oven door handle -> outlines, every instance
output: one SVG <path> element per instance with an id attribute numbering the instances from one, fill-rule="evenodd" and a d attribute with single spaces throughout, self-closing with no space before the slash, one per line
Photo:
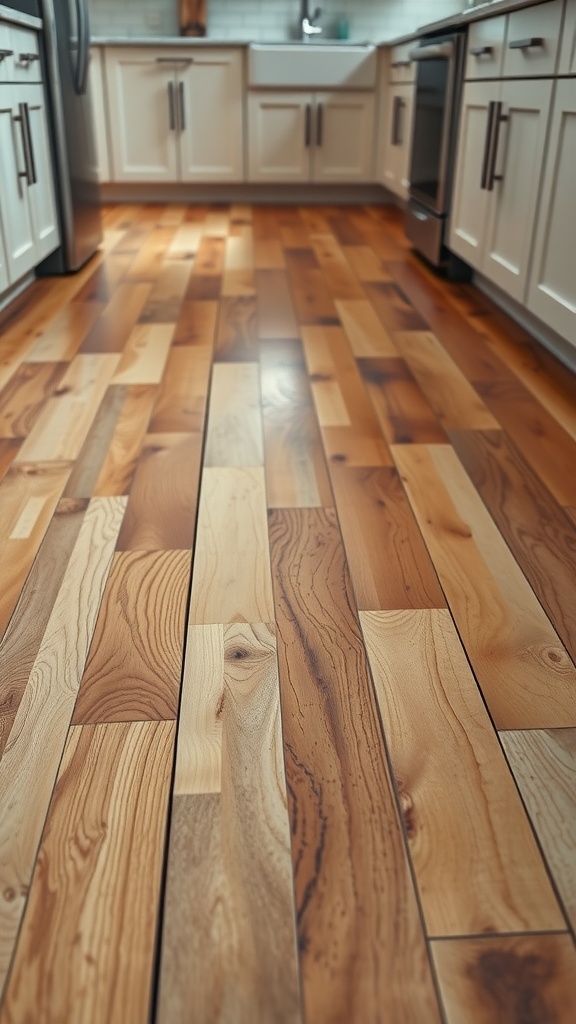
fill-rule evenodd
<path id="1" fill-rule="evenodd" d="M 454 56 L 455 50 L 454 43 L 448 41 L 443 43 L 428 45 L 412 49 L 409 53 L 410 61 L 418 61 L 440 59 L 449 59 Z"/>

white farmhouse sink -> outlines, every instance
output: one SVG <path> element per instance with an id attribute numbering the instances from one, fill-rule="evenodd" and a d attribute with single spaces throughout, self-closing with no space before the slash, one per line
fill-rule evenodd
<path id="1" fill-rule="evenodd" d="M 376 47 L 369 44 L 349 44 L 336 42 L 314 44 L 281 43 L 275 44 L 251 44 L 248 49 L 248 84 L 252 87 L 372 89 L 375 85 L 377 61 Z"/>

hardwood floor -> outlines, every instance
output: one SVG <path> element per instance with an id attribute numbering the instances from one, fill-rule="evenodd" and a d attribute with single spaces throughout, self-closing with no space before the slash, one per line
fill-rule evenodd
<path id="1" fill-rule="evenodd" d="M 105 242 L 92 263 L 73 278 L 37 281 L 0 335 L 0 1024 L 494 1024 L 572 1024 L 576 992 L 576 378 L 471 286 L 442 281 L 410 253 L 397 211 L 386 207 L 147 206 L 105 208 Z"/>

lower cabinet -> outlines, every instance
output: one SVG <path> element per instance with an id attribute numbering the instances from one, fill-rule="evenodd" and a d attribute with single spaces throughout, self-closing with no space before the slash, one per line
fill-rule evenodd
<path id="1" fill-rule="evenodd" d="M 519 302 L 525 301 L 530 265 L 530 255 L 535 225 L 553 87 L 553 80 L 531 80 L 468 83 L 464 90 L 448 247 Z"/>
<path id="2" fill-rule="evenodd" d="M 89 66 L 89 89 L 91 101 L 95 149 L 95 174 L 99 182 L 109 182 L 111 175 L 108 149 L 107 122 L 105 96 L 103 58 L 104 54 L 100 47 L 95 47 L 90 51 Z"/>
<path id="3" fill-rule="evenodd" d="M 4 245 L 3 238 L 2 224 L 0 218 L 0 294 L 8 288 L 10 282 L 9 282 Z"/>
<path id="4" fill-rule="evenodd" d="M 338 183 L 370 182 L 374 180 L 374 94 L 350 92 L 307 93 L 278 91 L 253 91 L 248 94 L 248 139 L 249 161 L 248 173 L 250 181 L 286 183 L 299 182 Z"/>
<path id="5" fill-rule="evenodd" d="M 414 103 L 414 83 L 408 84 L 391 84 L 386 87 L 385 98 L 381 128 L 381 154 L 379 160 L 379 181 L 398 196 L 404 199 L 408 198 L 409 184 L 409 173 Z"/>
<path id="6" fill-rule="evenodd" d="M 528 309 L 564 338 L 576 346 L 576 277 L 574 256 L 576 233 L 576 206 L 575 183 L 576 153 L 576 79 L 557 80 L 543 181 L 540 211 L 534 245 L 532 269 L 527 301 Z"/>

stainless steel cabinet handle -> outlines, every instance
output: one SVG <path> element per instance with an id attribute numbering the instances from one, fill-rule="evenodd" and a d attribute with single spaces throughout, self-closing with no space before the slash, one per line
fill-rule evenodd
<path id="1" fill-rule="evenodd" d="M 13 119 L 20 124 L 21 131 L 25 170 L 17 173 L 19 178 L 25 178 L 28 185 L 30 186 L 37 183 L 37 179 L 30 126 L 28 106 L 26 103 L 20 103 L 18 108 L 20 113 Z"/>
<path id="2" fill-rule="evenodd" d="M 481 175 L 481 182 L 480 186 L 481 190 L 486 190 L 488 181 L 489 163 L 490 159 L 495 108 L 495 101 L 490 101 L 488 106 L 487 117 L 487 125 L 485 137 Z"/>
<path id="3" fill-rule="evenodd" d="M 179 108 L 180 126 L 180 130 L 183 131 L 186 129 L 185 102 L 184 83 L 180 81 L 179 86 Z"/>
<path id="4" fill-rule="evenodd" d="M 175 110 L 175 91 L 174 84 L 171 80 L 168 84 L 169 121 L 169 127 L 171 131 L 174 131 L 176 127 Z"/>
<path id="5" fill-rule="evenodd" d="M 508 43 L 508 48 L 513 49 L 521 49 L 540 48 L 544 46 L 545 42 L 544 37 L 532 37 L 524 39 L 514 40 Z"/>
<path id="6" fill-rule="evenodd" d="M 493 135 L 487 185 L 486 190 L 491 192 L 494 188 L 494 182 L 503 180 L 503 175 L 497 175 L 495 172 L 498 154 L 500 131 L 501 124 L 508 121 L 508 116 L 502 113 L 502 102 L 499 101 L 495 103 Z"/>
<path id="7" fill-rule="evenodd" d="M 412 62 L 409 60 L 400 60 L 391 63 L 391 67 L 394 68 L 409 67 Z"/>
<path id="8" fill-rule="evenodd" d="M 19 63 L 23 64 L 27 64 L 36 61 L 40 60 L 39 54 L 35 53 L 20 53 L 18 56 Z"/>
<path id="9" fill-rule="evenodd" d="M 5 49 L 3 48 L 1 49 L 0 50 L 0 62 L 2 61 L 6 58 L 14 55 L 14 51 L 9 49 Z"/>
<path id="10" fill-rule="evenodd" d="M 163 64 L 171 64 L 169 65 L 179 64 L 190 65 L 194 63 L 194 58 L 187 58 L 165 57 L 156 57 L 156 63 Z"/>
<path id="11" fill-rule="evenodd" d="M 392 124 L 391 145 L 396 146 L 402 144 L 401 130 L 401 119 L 402 111 L 405 106 L 405 101 L 399 96 L 394 97 Z"/>
<path id="12" fill-rule="evenodd" d="M 319 148 L 323 145 L 323 104 L 319 102 L 317 112 L 317 120 L 316 143 Z"/>
<path id="13" fill-rule="evenodd" d="M 311 141 L 311 119 L 312 115 L 311 104 L 306 104 L 305 117 L 305 145 L 307 148 L 310 147 Z"/>
<path id="14" fill-rule="evenodd" d="M 492 55 L 494 48 L 489 45 L 485 45 L 472 48 L 469 50 L 469 54 L 474 57 L 478 57 Z"/>

